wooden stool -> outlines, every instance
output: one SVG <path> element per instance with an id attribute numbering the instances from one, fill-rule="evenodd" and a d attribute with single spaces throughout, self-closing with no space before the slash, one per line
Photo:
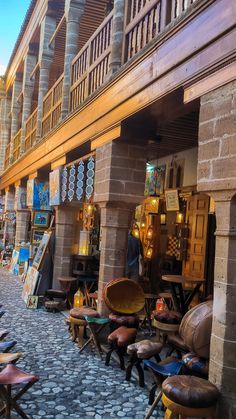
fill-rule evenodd
<path id="1" fill-rule="evenodd" d="M 7 352 L 11 349 L 16 345 L 17 341 L 12 340 L 10 341 L 6 341 L 0 342 L 0 352 L 4 352 L 3 353 Z"/>
<path id="2" fill-rule="evenodd" d="M 70 310 L 70 315 L 68 319 L 68 322 L 70 322 L 72 338 L 72 340 L 77 342 L 80 348 L 82 348 L 84 344 L 84 339 L 86 339 L 86 330 L 87 322 L 85 318 L 85 316 L 99 317 L 99 313 L 96 311 L 90 308 L 85 307 L 82 307 L 78 308 L 74 308 Z"/>
<path id="3" fill-rule="evenodd" d="M 89 330 L 90 334 L 90 336 L 86 343 L 83 346 L 79 351 L 80 353 L 86 348 L 88 344 L 92 343 L 97 348 L 99 356 L 102 360 L 102 349 L 100 343 L 99 335 L 105 326 L 111 322 L 108 318 L 95 317 L 87 316 L 85 315 L 86 325 Z"/>
<path id="4" fill-rule="evenodd" d="M 65 302 L 67 306 L 67 308 L 71 308 L 72 307 L 72 303 L 70 300 L 70 295 L 71 287 L 73 283 L 77 282 L 77 278 L 73 277 L 69 277 L 65 276 L 66 277 L 58 277 L 58 282 L 59 280 L 62 291 L 66 292 L 66 297 Z"/>
<path id="5" fill-rule="evenodd" d="M 135 340 L 137 333 L 137 329 L 133 328 L 128 328 L 124 326 L 121 326 L 110 334 L 108 337 L 108 342 L 110 345 L 110 349 L 107 354 L 106 359 L 105 365 L 109 365 L 110 360 L 112 352 L 115 351 L 117 354 L 119 358 L 120 362 L 120 368 L 125 371 L 124 356 L 124 352 L 129 344 L 133 343 Z"/>
<path id="6" fill-rule="evenodd" d="M 162 311 L 157 311 L 153 312 L 154 319 L 153 320 L 153 326 L 158 330 L 159 334 L 159 339 L 160 337 L 160 333 L 162 334 L 163 338 L 163 342 L 165 342 L 168 334 L 170 333 L 174 333 L 178 332 L 180 323 L 182 318 L 181 314 L 177 312 L 173 311 L 164 310 Z"/>
<path id="7" fill-rule="evenodd" d="M 34 383 L 38 381 L 39 378 L 36 376 L 25 372 L 19 369 L 12 364 L 8 364 L 0 373 L 0 394 L 5 403 L 4 407 L 0 411 L 0 415 L 6 414 L 6 418 L 10 419 L 10 413 L 13 408 L 18 414 L 18 415 L 24 419 L 27 419 L 28 417 L 16 402 Z M 12 395 L 12 385 L 25 384 L 17 394 Z"/>
<path id="8" fill-rule="evenodd" d="M 13 364 L 17 362 L 17 361 L 22 355 L 22 353 L 0 353 L 0 364 L 6 364 L 13 363 Z"/>
<path id="9" fill-rule="evenodd" d="M 162 384 L 162 389 L 163 393 L 162 400 L 165 407 L 167 408 L 165 414 L 165 419 L 172 419 L 176 418 L 185 419 L 189 417 L 199 417 L 209 419 L 214 419 L 216 404 L 220 394 L 216 387 L 208 381 L 197 377 L 180 375 L 167 378 Z"/>

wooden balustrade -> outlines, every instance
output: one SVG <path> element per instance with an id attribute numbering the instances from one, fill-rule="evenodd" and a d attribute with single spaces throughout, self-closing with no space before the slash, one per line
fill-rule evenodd
<path id="1" fill-rule="evenodd" d="M 190 7 L 196 0 L 172 0 L 171 5 L 171 21 L 178 17 Z"/>
<path id="2" fill-rule="evenodd" d="M 13 140 L 13 162 L 16 162 L 20 156 L 21 139 L 21 129 L 20 129 L 15 136 Z"/>
<path id="3" fill-rule="evenodd" d="M 109 71 L 109 64 L 111 49 L 112 22 L 113 20 L 113 10 L 103 22 L 93 35 L 79 52 L 72 62 L 72 81 L 70 99 L 70 111 L 75 110 L 79 105 L 85 101 L 85 99 L 104 83 L 105 78 Z"/>
<path id="4" fill-rule="evenodd" d="M 61 114 L 62 96 L 62 91 L 64 74 L 62 74 L 46 95 L 44 98 L 43 105 L 42 131 L 42 138 L 57 125 L 60 119 Z"/>
<path id="5" fill-rule="evenodd" d="M 9 167 L 10 163 L 10 142 L 6 147 L 5 153 L 5 157 L 4 168 L 5 170 Z"/>
<path id="6" fill-rule="evenodd" d="M 24 151 L 26 152 L 32 147 L 35 142 L 36 138 L 36 132 L 37 114 L 37 107 L 27 120 L 26 123 L 25 142 L 24 147 Z"/>

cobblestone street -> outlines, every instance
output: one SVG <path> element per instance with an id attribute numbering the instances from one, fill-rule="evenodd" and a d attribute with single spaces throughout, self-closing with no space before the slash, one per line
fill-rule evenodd
<path id="1" fill-rule="evenodd" d="M 66 418 L 84 418 L 107 419 L 112 418 L 143 419 L 148 403 L 148 390 L 139 388 L 136 382 L 128 383 L 124 381 L 124 373 L 111 361 L 112 366 L 108 367 L 88 348 L 80 355 L 76 344 L 71 342 L 63 316 L 59 313 L 48 313 L 45 309 L 31 310 L 27 309 L 21 297 L 21 285 L 16 277 L 11 275 L 4 269 L 0 269 L 0 300 L 5 313 L 1 320 L 1 328 L 5 328 L 10 331 L 8 338 L 17 340 L 17 344 L 13 350 L 23 352 L 23 356 L 16 365 L 26 371 L 34 372 L 40 376 L 40 380 L 23 396 L 21 406 L 29 417 L 34 419 L 47 418 L 61 419 Z M 155 412 L 154 418 L 162 418 L 164 414 Z M 18 417 L 14 413 L 12 417 Z"/>

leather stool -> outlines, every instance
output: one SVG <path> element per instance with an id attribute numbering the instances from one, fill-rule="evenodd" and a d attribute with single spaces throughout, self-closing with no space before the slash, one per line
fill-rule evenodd
<path id="1" fill-rule="evenodd" d="M 208 381 L 197 377 L 181 375 L 167 378 L 162 384 L 162 389 L 163 393 L 162 400 L 165 407 L 167 408 L 165 414 L 165 419 L 169 419 L 175 416 L 181 415 L 181 419 L 186 419 L 189 417 L 198 417 L 210 419 L 214 419 L 216 404 L 220 394 L 216 387 Z"/>
<path id="2" fill-rule="evenodd" d="M 0 340 L 4 339 L 9 333 L 9 331 L 3 329 L 1 330 L 0 331 Z"/>
<path id="3" fill-rule="evenodd" d="M 193 353 L 188 353 L 184 355 L 183 355 L 182 359 L 185 367 L 187 368 L 187 371 L 191 371 L 191 375 L 203 377 L 203 378 L 208 377 L 209 369 L 209 360 L 204 359 Z"/>
<path id="4" fill-rule="evenodd" d="M 154 311 L 153 314 L 154 319 L 153 322 L 153 326 L 157 328 L 159 332 L 162 332 L 163 336 L 163 341 L 166 341 L 166 337 L 168 333 L 173 332 L 175 333 L 178 332 L 180 323 L 181 323 L 182 318 L 181 314 L 175 311 L 172 311 L 164 310 L 162 311 Z"/>
<path id="5" fill-rule="evenodd" d="M 6 418 L 10 419 L 10 413 L 13 408 L 21 418 L 27 419 L 28 417 L 23 411 L 17 403 L 17 401 L 34 383 L 38 381 L 39 378 L 35 375 L 30 374 L 23 371 L 11 364 L 8 364 L 0 373 L 0 394 L 6 405 L 0 410 L 0 415 L 6 412 Z M 13 384 L 25 384 L 17 394 L 12 395 L 11 390 Z"/>
<path id="6" fill-rule="evenodd" d="M 72 338 L 73 342 L 77 341 L 80 348 L 82 348 L 84 344 L 84 339 L 86 339 L 86 330 L 87 322 L 85 318 L 85 316 L 89 316 L 94 317 L 94 318 L 99 317 L 99 313 L 93 309 L 85 307 L 80 307 L 82 308 L 74 308 L 70 310 L 70 315 L 68 319 L 69 324 L 70 323 Z"/>
<path id="7" fill-rule="evenodd" d="M 110 345 L 110 349 L 107 354 L 106 359 L 105 365 L 109 365 L 110 360 L 112 352 L 116 351 L 120 361 L 120 367 L 123 371 L 125 369 L 124 358 L 124 352 L 129 344 L 133 343 L 135 340 L 137 333 L 137 329 L 133 328 L 128 328 L 124 326 L 121 326 L 110 334 L 108 337 L 108 342 Z"/>
<path id="8" fill-rule="evenodd" d="M 46 291 L 45 296 L 49 300 L 46 300 L 44 304 L 46 309 L 49 311 L 53 311 L 54 312 L 61 309 L 65 306 L 66 302 L 66 299 L 67 295 L 65 291 L 59 290 L 50 289 Z"/>
<path id="9" fill-rule="evenodd" d="M 3 353 L 7 352 L 11 349 L 16 345 L 17 341 L 11 340 L 12 341 L 8 341 L 0 342 L 0 352 L 4 352 Z"/>
<path id="10" fill-rule="evenodd" d="M 0 364 L 3 364 L 16 363 L 18 359 L 22 356 L 22 353 L 0 353 Z"/>
<path id="11" fill-rule="evenodd" d="M 142 361 L 146 359 L 155 358 L 157 362 L 161 361 L 159 354 L 163 346 L 161 342 L 153 342 L 149 340 L 143 340 L 132 344 L 127 347 L 127 352 L 130 356 L 129 363 L 126 369 L 126 381 L 130 381 L 133 366 L 135 366 L 137 370 L 139 378 L 139 385 L 144 388 L 144 372 L 142 366 Z"/>
<path id="12" fill-rule="evenodd" d="M 124 326 L 130 328 L 138 328 L 139 326 L 139 316 L 135 314 L 130 315 L 122 314 L 111 313 L 109 314 L 109 318 L 111 321 L 111 325 L 110 323 L 111 328 L 111 332 L 121 326 Z"/>

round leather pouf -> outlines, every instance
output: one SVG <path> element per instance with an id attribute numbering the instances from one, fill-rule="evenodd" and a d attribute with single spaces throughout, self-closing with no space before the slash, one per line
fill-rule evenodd
<path id="1" fill-rule="evenodd" d="M 179 333 L 185 344 L 189 349 L 189 350 L 197 355 L 202 358 L 209 359 L 210 345 L 210 341 L 212 325 L 212 315 L 213 301 L 208 301 L 198 305 L 187 312 L 183 318 L 180 326 Z"/>
<path id="2" fill-rule="evenodd" d="M 163 392 L 167 398 L 176 403 L 183 406 L 194 408 L 207 408 L 215 405 L 219 396 L 219 392 L 217 388 L 212 384 L 208 381 L 194 376 L 188 376 L 180 375 L 178 376 L 173 376 L 166 379 L 162 384 L 162 388 Z"/>

